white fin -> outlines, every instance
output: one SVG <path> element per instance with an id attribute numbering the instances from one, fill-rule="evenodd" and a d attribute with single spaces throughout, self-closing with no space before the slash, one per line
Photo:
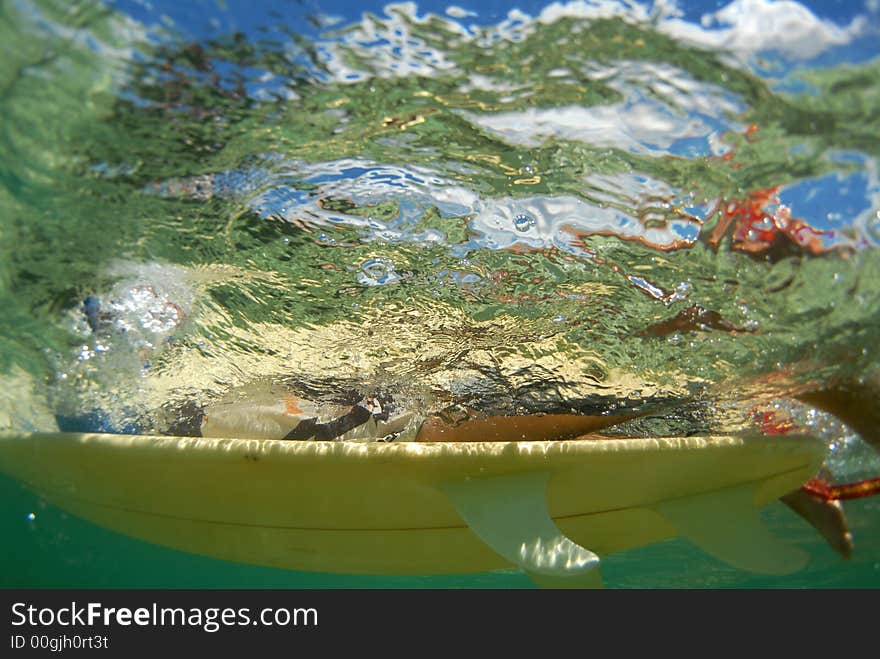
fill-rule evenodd
<path id="1" fill-rule="evenodd" d="M 759 573 L 777 575 L 788 574 L 802 569 L 809 560 L 809 555 L 800 549 L 783 542 L 770 533 L 761 520 L 754 502 L 754 483 L 708 493 L 666 501 L 653 506 L 654 510 L 664 516 L 679 532 L 715 558 L 735 567 Z"/>
<path id="2" fill-rule="evenodd" d="M 538 586 L 555 588 L 566 587 L 601 587 L 598 556 L 573 542 L 561 532 L 550 517 L 546 502 L 546 492 L 549 476 L 548 472 L 528 472 L 510 475 L 475 479 L 445 484 L 443 488 L 458 512 L 474 533 L 497 553 L 526 572 Z"/>

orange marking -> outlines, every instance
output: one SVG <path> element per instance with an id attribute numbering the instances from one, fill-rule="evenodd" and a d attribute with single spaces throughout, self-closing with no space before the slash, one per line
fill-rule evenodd
<path id="1" fill-rule="evenodd" d="M 297 406 L 298 400 L 295 398 L 289 398 L 284 400 L 285 406 L 284 411 L 285 415 L 293 416 L 305 413 L 302 410 Z"/>

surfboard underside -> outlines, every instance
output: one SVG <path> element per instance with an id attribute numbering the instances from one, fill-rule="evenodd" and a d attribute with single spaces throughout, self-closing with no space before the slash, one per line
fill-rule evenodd
<path id="1" fill-rule="evenodd" d="M 731 436 L 635 439 L 583 439 L 554 442 L 418 443 L 304 442 L 60 433 L 0 434 L 0 470 L 63 509 L 114 531 L 172 548 L 223 559 L 290 569 L 363 574 L 434 574 L 478 572 L 515 565 L 550 576 L 589 570 L 589 554 L 601 556 L 685 534 L 713 554 L 721 543 L 730 544 L 718 519 L 739 520 L 798 487 L 816 473 L 824 455 L 824 444 L 809 438 Z M 781 573 L 802 560 L 793 554 L 771 562 L 745 556 L 743 567 Z M 754 535 L 758 556 L 776 549 L 745 522 L 746 529 L 735 545 L 747 546 Z M 589 548 L 576 565 L 562 565 L 558 559 L 561 548 Z M 554 527 L 560 532 L 554 558 L 546 551 Z M 735 563 L 747 550 L 733 546 L 731 561 L 721 547 L 720 558 Z M 699 537 L 703 529 L 713 537 Z"/>

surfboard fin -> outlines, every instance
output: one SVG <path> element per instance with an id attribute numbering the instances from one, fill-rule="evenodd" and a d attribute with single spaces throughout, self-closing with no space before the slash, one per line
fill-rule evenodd
<path id="1" fill-rule="evenodd" d="M 667 501 L 653 506 L 654 510 L 663 516 L 683 535 L 712 556 L 732 566 L 754 572 L 773 575 L 784 575 L 800 570 L 809 562 L 809 555 L 800 549 L 782 542 L 769 531 L 760 519 L 757 508 L 754 503 L 754 484 L 748 484 L 704 494 Z"/>
<path id="2" fill-rule="evenodd" d="M 526 572 L 537 586 L 552 588 L 596 588 L 602 586 L 599 556 L 568 539 L 554 523 L 547 510 L 546 495 L 549 472 L 528 472 L 501 476 L 474 479 L 446 484 L 442 487 L 462 518 L 476 535 L 497 553 Z"/>

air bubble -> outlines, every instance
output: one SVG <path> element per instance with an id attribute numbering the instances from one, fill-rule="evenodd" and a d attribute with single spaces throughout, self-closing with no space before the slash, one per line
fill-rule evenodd
<path id="1" fill-rule="evenodd" d="M 379 286 L 399 282 L 401 277 L 395 271 L 393 262 L 389 259 L 385 258 L 375 258 L 362 263 L 360 271 L 357 276 L 357 280 L 360 284 L 368 286 Z"/>
<path id="2" fill-rule="evenodd" d="M 537 222 L 531 215 L 525 213 L 521 213 L 516 215 L 513 220 L 515 229 L 521 232 L 525 232 L 535 226 Z"/>

